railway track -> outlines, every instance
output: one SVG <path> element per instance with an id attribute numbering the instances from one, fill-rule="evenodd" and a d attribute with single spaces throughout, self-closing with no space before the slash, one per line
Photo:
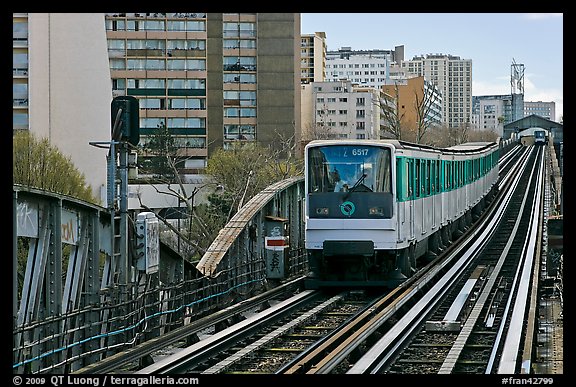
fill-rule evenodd
<path id="1" fill-rule="evenodd" d="M 142 374 L 167 373 L 201 373 L 205 374 L 226 373 L 272 373 L 287 362 L 334 332 L 348 319 L 370 306 L 372 299 L 363 292 L 347 291 L 333 295 L 318 291 L 307 290 L 300 293 L 211 336 L 169 357 L 136 372 Z"/>
<path id="2" fill-rule="evenodd" d="M 522 261 L 534 219 L 537 205 L 529 202 L 528 198 L 537 196 L 537 179 L 529 179 L 539 173 L 536 169 L 521 175 L 509 164 L 501 170 L 506 172 L 500 186 L 517 185 L 516 191 L 524 196 L 499 195 L 500 209 L 493 209 L 491 221 L 484 213 L 479 221 L 485 222 L 481 227 L 470 230 L 440 256 L 398 287 L 377 297 L 361 292 L 346 291 L 336 294 L 304 291 L 192 345 L 137 371 L 141 374 L 184 373 L 211 374 L 218 373 L 233 374 L 256 373 L 275 374 L 354 373 L 499 373 L 511 364 L 509 353 L 515 350 L 517 354 L 522 343 L 505 344 L 507 330 L 519 329 L 513 317 L 523 310 L 513 301 L 525 302 L 525 292 L 519 291 L 531 264 Z"/>
<path id="3" fill-rule="evenodd" d="M 530 283 L 532 263 L 527 259 L 528 239 L 533 238 L 529 230 L 537 221 L 538 203 L 532 203 L 529 198 L 539 198 L 535 191 L 541 182 L 538 178 L 541 163 L 533 163 L 541 158 L 533 153 L 528 168 L 518 180 L 514 195 L 510 196 L 504 212 L 492 236 L 458 278 L 442 298 L 436 301 L 425 316 L 416 316 L 410 321 L 405 321 L 406 326 L 413 324 L 412 328 L 402 329 L 402 333 L 394 334 L 392 329 L 351 368 L 347 373 L 408 373 L 412 374 L 431 373 L 488 373 L 517 372 L 516 366 L 521 344 L 513 345 L 507 344 L 518 340 L 522 328 L 512 317 L 525 311 L 527 291 L 522 291 L 520 283 Z"/>

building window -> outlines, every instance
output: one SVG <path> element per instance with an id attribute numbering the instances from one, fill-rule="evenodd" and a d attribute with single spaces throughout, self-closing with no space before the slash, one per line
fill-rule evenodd
<path id="1" fill-rule="evenodd" d="M 223 42 L 223 48 L 226 49 L 256 49 L 256 40 L 252 39 L 224 39 Z"/>
<path id="2" fill-rule="evenodd" d="M 250 141 L 255 139 L 255 125 L 237 125 L 233 124 L 231 125 L 224 125 L 224 138 L 227 140 L 250 140 Z"/>
<path id="3" fill-rule="evenodd" d="M 200 89 L 205 90 L 205 86 L 206 80 L 204 79 L 168 79 L 168 89 Z"/>
<path id="4" fill-rule="evenodd" d="M 28 129 L 28 114 L 25 113 L 13 112 L 13 129 Z"/>
<path id="5" fill-rule="evenodd" d="M 168 101 L 168 109 L 173 110 L 206 110 L 205 103 L 205 99 L 197 98 L 170 98 Z"/>
<path id="6" fill-rule="evenodd" d="M 255 23 L 245 22 L 235 23 L 227 22 L 223 22 L 223 36 L 227 38 L 232 37 L 256 37 L 256 28 Z"/>
<path id="7" fill-rule="evenodd" d="M 228 107 L 224 108 L 224 117 L 241 117 L 243 118 L 256 117 L 256 108 L 233 108 Z"/>
<path id="8" fill-rule="evenodd" d="M 223 71 L 256 71 L 256 57 L 247 57 L 243 56 L 237 57 L 223 57 Z"/>
<path id="9" fill-rule="evenodd" d="M 223 76 L 223 82 L 226 83 L 231 83 L 252 84 L 256 84 L 256 74 L 240 73 L 224 73 Z"/>
<path id="10" fill-rule="evenodd" d="M 229 105 L 236 106 L 256 106 L 256 91 L 224 91 L 223 94 L 224 101 L 224 105 L 231 106 Z"/>

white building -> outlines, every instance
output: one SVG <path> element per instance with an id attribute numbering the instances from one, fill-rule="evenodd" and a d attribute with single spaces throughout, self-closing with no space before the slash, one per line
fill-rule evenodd
<path id="1" fill-rule="evenodd" d="M 390 50 L 353 50 L 349 47 L 343 47 L 337 51 L 328 51 L 326 55 L 326 80 L 331 81 L 335 81 L 347 79 L 356 84 L 370 87 L 377 88 L 386 83 L 390 78 L 390 67 L 403 59 L 404 47 L 399 45 L 394 51 Z"/>
<path id="2" fill-rule="evenodd" d="M 354 85 L 350 80 L 338 81 L 315 82 L 302 86 L 302 121 L 303 139 L 308 140 L 319 138 L 342 139 L 375 139 L 379 138 L 381 118 L 380 101 L 381 91 L 374 88 Z"/>
<path id="3" fill-rule="evenodd" d="M 29 130 L 40 138 L 46 138 L 65 155 L 70 157 L 76 168 L 85 175 L 86 181 L 92 188 L 94 195 L 106 203 L 107 150 L 89 145 L 90 141 L 110 141 L 112 92 L 104 20 L 104 15 L 97 13 L 13 13 L 13 130 Z"/>
<path id="4" fill-rule="evenodd" d="M 530 101 L 524 101 L 524 116 L 526 117 L 530 115 L 535 114 L 552 121 L 556 121 L 555 102 L 548 102 L 536 101 L 538 102 Z"/>

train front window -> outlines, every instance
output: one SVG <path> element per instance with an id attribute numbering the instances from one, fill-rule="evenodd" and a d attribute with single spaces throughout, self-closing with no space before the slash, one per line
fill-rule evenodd
<path id="1" fill-rule="evenodd" d="M 390 148 L 370 146 L 332 145 L 310 148 L 308 156 L 308 180 L 309 192 L 345 192 L 349 191 L 360 192 L 386 192 L 391 193 L 391 163 Z"/>

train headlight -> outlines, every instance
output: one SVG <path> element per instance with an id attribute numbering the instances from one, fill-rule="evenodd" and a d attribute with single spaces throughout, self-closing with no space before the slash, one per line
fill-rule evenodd
<path id="1" fill-rule="evenodd" d="M 319 215 L 328 215 L 329 213 L 329 209 L 326 207 L 320 207 L 316 208 L 316 214 Z"/>
<path id="2" fill-rule="evenodd" d="M 369 215 L 379 216 L 383 216 L 384 214 L 384 208 L 382 207 L 373 207 L 369 208 Z"/>

